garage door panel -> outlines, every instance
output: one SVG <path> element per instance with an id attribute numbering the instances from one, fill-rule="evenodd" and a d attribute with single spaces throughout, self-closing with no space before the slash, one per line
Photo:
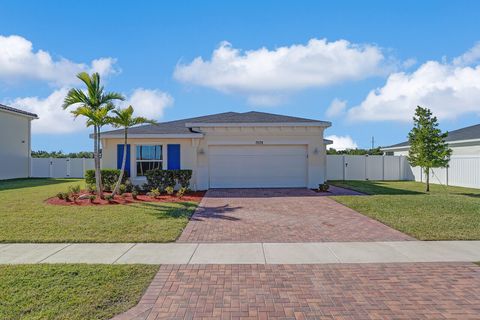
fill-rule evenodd
<path id="1" fill-rule="evenodd" d="M 306 159 L 306 146 L 238 146 L 234 147 L 226 146 L 216 146 L 209 149 L 210 156 L 209 160 L 210 166 L 210 185 L 212 188 L 273 187 L 306 187 L 307 166 Z"/>

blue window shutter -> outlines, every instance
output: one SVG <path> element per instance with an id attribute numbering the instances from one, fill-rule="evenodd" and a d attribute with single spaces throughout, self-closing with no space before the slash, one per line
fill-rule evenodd
<path id="1" fill-rule="evenodd" d="M 117 169 L 121 169 L 123 157 L 124 144 L 117 144 Z M 130 144 L 127 144 L 127 151 L 126 158 L 125 171 L 129 177 L 130 176 Z"/>
<path id="2" fill-rule="evenodd" d="M 167 167 L 169 170 L 176 169 L 180 169 L 180 144 L 168 144 L 167 147 L 167 151 L 168 163 Z"/>

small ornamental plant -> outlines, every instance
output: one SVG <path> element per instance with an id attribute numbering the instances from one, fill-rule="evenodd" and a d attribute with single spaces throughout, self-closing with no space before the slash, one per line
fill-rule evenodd
<path id="1" fill-rule="evenodd" d="M 133 190 L 132 190 L 131 194 L 133 199 L 136 200 L 137 200 L 139 192 L 135 189 Z"/>
<path id="2" fill-rule="evenodd" d="M 177 191 L 177 195 L 176 193 L 177 197 L 179 197 L 180 198 L 184 196 L 188 189 L 186 187 L 182 187 Z"/>
<path id="3" fill-rule="evenodd" d="M 168 186 L 165 188 L 165 192 L 169 195 L 173 195 L 174 191 L 174 188 L 172 186 Z"/>
<path id="4" fill-rule="evenodd" d="M 58 192 L 60 193 L 56 193 L 58 194 L 56 195 L 59 200 L 64 200 L 64 193 L 62 192 Z"/>
<path id="5" fill-rule="evenodd" d="M 109 203 L 113 203 L 114 197 L 111 195 L 106 195 L 105 198 Z"/>
<path id="6" fill-rule="evenodd" d="M 151 190 L 148 194 L 148 196 L 155 198 L 158 198 L 160 196 L 160 192 L 158 188 L 153 188 L 155 189 L 151 189 Z"/>
<path id="7" fill-rule="evenodd" d="M 96 196 L 94 195 L 90 195 L 88 199 L 89 199 L 90 203 L 94 203 L 95 199 L 96 201 Z"/>
<path id="8" fill-rule="evenodd" d="M 321 192 L 327 192 L 329 189 L 329 185 L 325 183 L 321 183 L 323 184 L 319 184 L 319 186 L 318 191 Z"/>

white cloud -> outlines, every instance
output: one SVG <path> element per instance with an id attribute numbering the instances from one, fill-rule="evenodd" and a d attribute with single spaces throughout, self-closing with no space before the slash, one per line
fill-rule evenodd
<path id="1" fill-rule="evenodd" d="M 462 66 L 474 64 L 480 60 L 480 42 L 476 44 L 476 45 L 460 56 L 453 59 L 453 64 Z"/>
<path id="2" fill-rule="evenodd" d="M 32 133 L 58 134 L 67 133 L 85 130 L 85 120 L 80 117 L 74 121 L 72 114 L 68 111 L 62 109 L 61 106 L 68 91 L 67 87 L 56 90 L 46 98 L 30 97 L 18 98 L 12 101 L 8 102 L 8 105 L 24 110 L 35 113 L 39 116 L 39 119 L 32 121 Z"/>
<path id="3" fill-rule="evenodd" d="M 327 146 L 328 149 L 332 148 L 336 150 L 356 149 L 358 146 L 353 139 L 349 136 L 343 136 L 332 135 L 324 137 L 327 139 L 333 141 L 333 144 Z"/>
<path id="4" fill-rule="evenodd" d="M 85 124 L 85 120 L 81 117 L 74 119 L 70 111 L 72 109 L 63 110 L 61 106 L 68 91 L 68 88 L 60 88 L 45 98 L 35 97 L 27 97 L 19 98 L 6 102 L 7 105 L 31 112 L 38 115 L 39 119 L 32 121 L 32 133 L 55 134 L 61 134 L 82 131 L 86 130 Z M 132 95 L 124 102 L 121 102 L 122 107 L 130 104 L 134 107 L 136 115 L 158 120 L 163 117 L 164 108 L 173 104 L 173 98 L 167 93 L 157 90 L 149 90 L 140 88 L 133 91 Z"/>
<path id="5" fill-rule="evenodd" d="M 138 88 L 134 90 L 131 96 L 124 102 L 124 106 L 132 105 L 134 109 L 137 116 L 142 116 L 146 117 L 150 119 L 158 120 L 162 118 L 164 113 L 165 108 L 172 105 L 174 101 L 173 97 L 167 93 L 159 90 Z"/>
<path id="6" fill-rule="evenodd" d="M 331 103 L 327 110 L 326 111 L 326 116 L 331 117 L 335 117 L 344 114 L 347 106 L 347 101 L 345 100 L 341 100 L 337 98 L 335 98 Z"/>
<path id="7" fill-rule="evenodd" d="M 196 58 L 189 64 L 178 64 L 174 73 L 174 77 L 181 82 L 207 87 L 226 93 L 240 94 L 246 96 L 250 103 L 267 104 L 277 104 L 283 100 L 276 98 L 299 90 L 315 87 L 324 87 L 346 81 L 358 80 L 388 72 L 391 66 L 378 46 L 371 45 L 363 45 L 353 44 L 345 40 L 329 42 L 325 39 L 312 39 L 305 45 L 301 44 L 277 48 L 273 50 L 262 48 L 256 50 L 244 51 L 234 48 L 227 42 L 221 43 L 219 47 L 213 51 L 210 60 L 205 60 L 201 57 Z"/>
<path id="8" fill-rule="evenodd" d="M 20 80 L 27 79 L 45 81 L 58 86 L 68 85 L 77 82 L 75 75 L 82 71 L 97 71 L 103 75 L 107 75 L 115 72 L 114 64 L 116 60 L 112 58 L 102 58 L 94 60 L 90 64 L 80 63 L 76 63 L 64 58 L 53 59 L 49 52 L 42 50 L 34 51 L 32 42 L 20 36 L 15 35 L 5 36 L 0 36 L 0 80 L 9 83 L 14 83 Z"/>
<path id="9" fill-rule="evenodd" d="M 430 61 L 423 64 L 416 70 L 410 73 L 404 72 L 391 73 L 383 87 L 370 91 L 366 98 L 359 105 L 352 108 L 348 111 L 348 118 L 352 121 L 362 120 L 367 121 L 379 121 L 388 120 L 409 122 L 412 118 L 417 105 L 430 108 L 435 115 L 442 119 L 452 119 L 468 113 L 479 113 L 480 99 L 480 65 L 472 66 L 463 65 L 468 61 L 474 61 L 473 54 L 465 54 L 460 57 L 456 58 L 450 64 L 447 60 L 442 62 Z"/>

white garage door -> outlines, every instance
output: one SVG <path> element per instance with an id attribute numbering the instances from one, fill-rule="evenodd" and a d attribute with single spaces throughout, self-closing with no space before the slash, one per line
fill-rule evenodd
<path id="1" fill-rule="evenodd" d="M 259 146 L 209 146 L 209 161 L 210 183 L 210 188 L 244 188 L 267 187 L 306 187 L 307 183 L 307 159 L 306 146 L 302 145 L 298 146 L 287 145 L 277 146 L 257 145 Z"/>

